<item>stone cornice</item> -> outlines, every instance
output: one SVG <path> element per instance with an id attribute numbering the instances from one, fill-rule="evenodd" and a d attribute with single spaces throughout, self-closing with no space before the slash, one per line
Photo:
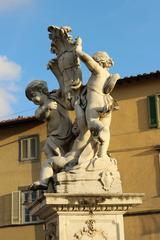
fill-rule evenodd
<path id="1" fill-rule="evenodd" d="M 64 194 L 50 193 L 46 193 L 43 195 L 28 208 L 31 210 L 31 214 L 39 215 L 42 219 L 54 214 L 55 213 L 60 213 L 62 212 L 67 214 L 68 213 L 81 212 L 86 213 L 84 212 L 96 213 L 100 212 L 106 214 L 111 214 L 117 212 L 123 214 L 129 209 L 142 203 L 142 199 L 144 195 L 145 194 L 135 194 L 131 193 L 117 194 L 91 194 L 87 195 L 87 194 L 83 195 L 77 194 Z"/>

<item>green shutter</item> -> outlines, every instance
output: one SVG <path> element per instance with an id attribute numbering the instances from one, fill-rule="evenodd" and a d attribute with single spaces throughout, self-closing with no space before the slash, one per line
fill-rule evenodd
<path id="1" fill-rule="evenodd" d="M 155 128 L 158 127 L 158 123 L 157 119 L 158 119 L 157 113 L 158 115 L 157 108 L 157 95 L 151 95 L 153 96 L 148 96 L 148 106 L 149 110 L 148 108 L 149 112 L 149 124 L 151 128 Z"/>

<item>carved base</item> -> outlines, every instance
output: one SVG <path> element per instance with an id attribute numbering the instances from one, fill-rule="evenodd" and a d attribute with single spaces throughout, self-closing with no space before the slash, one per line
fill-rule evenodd
<path id="1" fill-rule="evenodd" d="M 102 212 L 102 215 L 97 214 L 91 215 L 93 214 L 85 214 L 85 216 L 82 212 L 78 212 L 74 214 L 72 214 L 64 213 L 63 215 L 59 214 L 55 214 L 57 215 L 53 217 L 46 223 L 46 240 L 81 240 L 117 240 L 124 240 L 123 221 L 123 216 L 121 215 L 108 215 Z"/>
<path id="2" fill-rule="evenodd" d="M 61 172 L 56 175 L 53 180 L 55 184 L 55 192 L 60 193 L 79 193 L 83 194 L 94 193 L 122 193 L 122 187 L 121 183 L 120 176 L 117 166 L 117 161 L 114 159 L 107 156 L 103 158 L 96 158 L 78 165 L 69 172 Z"/>
<path id="3" fill-rule="evenodd" d="M 68 194 L 46 193 L 42 197 L 32 204 L 30 208 L 32 214 L 37 216 L 45 221 L 46 225 L 46 240 L 112 240 L 124 240 L 123 218 L 123 214 L 130 208 L 134 206 L 142 203 L 143 194 L 76 194 Z"/>

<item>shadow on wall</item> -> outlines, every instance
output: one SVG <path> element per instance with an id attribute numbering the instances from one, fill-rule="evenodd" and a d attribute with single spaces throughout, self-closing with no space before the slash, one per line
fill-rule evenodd
<path id="1" fill-rule="evenodd" d="M 156 240 L 160 239 L 160 213 L 149 213 L 145 214 L 145 213 L 140 215 L 126 216 L 124 218 L 125 234 L 125 238 L 128 240 L 152 240 Z"/>
<path id="2" fill-rule="evenodd" d="M 142 96 L 143 91 L 141 91 L 141 88 L 143 88 L 144 81 L 143 83 L 141 82 L 142 83 L 135 82 L 137 83 L 133 82 L 130 82 L 132 83 L 119 85 L 117 84 L 115 87 L 111 95 L 118 101 L 140 97 Z M 137 90 L 138 88 L 138 92 Z M 120 93 L 122 94 L 119 94 Z"/>
<path id="3" fill-rule="evenodd" d="M 40 225 L 36 225 L 34 226 L 35 238 L 34 240 L 44 240 L 45 238 L 45 234 L 44 227 L 41 223 Z"/>
<path id="4" fill-rule="evenodd" d="M 146 236 L 148 235 L 148 239 L 153 239 L 157 240 L 160 239 L 160 213 L 158 214 L 154 214 L 139 216 L 140 222 L 141 222 L 142 230 L 141 236 L 144 237 L 142 236 Z M 152 235 L 154 236 L 151 236 Z"/>
<path id="5" fill-rule="evenodd" d="M 124 84 L 119 84 L 117 83 L 112 93 L 113 96 L 118 100 L 129 99 L 134 98 L 138 98 L 144 96 L 148 96 L 153 94 L 157 92 L 157 88 L 158 90 L 160 88 L 160 84 L 159 77 L 151 78 L 153 77 L 149 76 L 143 79 L 139 80 L 138 78 L 134 80 L 127 83 L 127 82 L 122 83 Z"/>
<path id="6" fill-rule="evenodd" d="M 0 226 L 9 225 L 11 224 L 11 207 L 12 203 L 11 194 L 5 194 L 7 195 L 0 196 Z"/>
<path id="7" fill-rule="evenodd" d="M 23 124 L 22 125 L 20 124 L 19 123 L 17 128 L 16 125 L 12 125 L 8 126 L 0 127 L 0 133 L 1 131 L 0 137 L 0 141 L 4 140 L 15 135 L 16 136 L 17 134 L 17 136 L 21 134 L 23 134 L 23 132 L 25 132 L 36 127 L 42 123 L 38 123 L 37 125 L 37 121 L 35 124 L 31 123 L 27 123 L 26 126 Z"/>

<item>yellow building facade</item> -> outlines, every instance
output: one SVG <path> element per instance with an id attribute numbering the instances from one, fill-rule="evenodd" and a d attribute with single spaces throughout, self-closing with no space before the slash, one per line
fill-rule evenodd
<path id="1" fill-rule="evenodd" d="M 116 87 L 113 96 L 118 100 L 120 107 L 119 111 L 113 113 L 111 132 L 112 137 L 111 138 L 110 151 L 115 158 L 117 159 L 122 181 L 123 192 L 142 192 L 146 194 L 142 205 L 133 209 L 124 217 L 125 227 L 125 232 L 126 240 L 149 240 L 151 239 L 156 240 L 160 239 L 160 157 L 159 153 L 160 135 L 159 122 L 160 118 L 159 114 L 160 104 L 159 98 L 160 82 L 160 72 L 156 72 L 123 79 L 120 82 Z M 154 96 L 155 102 L 150 102 L 150 96 Z"/>
<path id="2" fill-rule="evenodd" d="M 18 240 L 39 240 L 44 239 L 44 233 L 43 224 L 36 219 L 32 219 L 32 218 L 28 213 L 25 206 L 25 199 L 24 199 L 27 187 L 34 181 L 38 179 L 40 170 L 44 157 L 43 153 L 39 155 L 41 146 L 45 140 L 46 136 L 45 125 L 40 123 L 32 117 L 26 118 L 20 118 L 15 119 L 6 121 L 0 123 L 0 159 L 1 163 L 0 172 L 0 237 L 1 240 L 7 240 L 11 239 Z M 23 142 L 25 150 L 27 149 L 26 144 L 31 142 L 31 140 L 36 140 L 36 152 L 35 159 L 30 156 L 25 160 L 20 156 L 21 152 L 20 147 Z"/>
<path id="3" fill-rule="evenodd" d="M 149 240 L 151 239 L 156 240 L 160 239 L 160 128 L 160 113 L 160 104 L 159 100 L 160 92 L 160 72 L 157 72 L 121 79 L 116 86 L 112 95 L 119 103 L 120 109 L 113 112 L 111 127 L 111 140 L 109 150 L 113 157 L 117 159 L 122 181 L 123 192 L 141 193 L 145 193 L 143 204 L 140 206 L 131 210 L 124 216 L 125 234 L 126 240 Z M 46 131 L 45 124 L 39 123 L 34 117 L 20 118 L 0 122 L 0 161 L 1 159 L 0 171 L 0 239 L 7 240 L 11 238 L 15 240 L 39 240 L 44 239 L 44 224 L 37 219 L 32 218 L 27 211 L 25 205 L 30 197 L 30 202 L 39 196 L 26 192 L 26 187 L 34 181 L 38 179 L 41 166 L 45 158 L 42 148 L 46 137 Z"/>

